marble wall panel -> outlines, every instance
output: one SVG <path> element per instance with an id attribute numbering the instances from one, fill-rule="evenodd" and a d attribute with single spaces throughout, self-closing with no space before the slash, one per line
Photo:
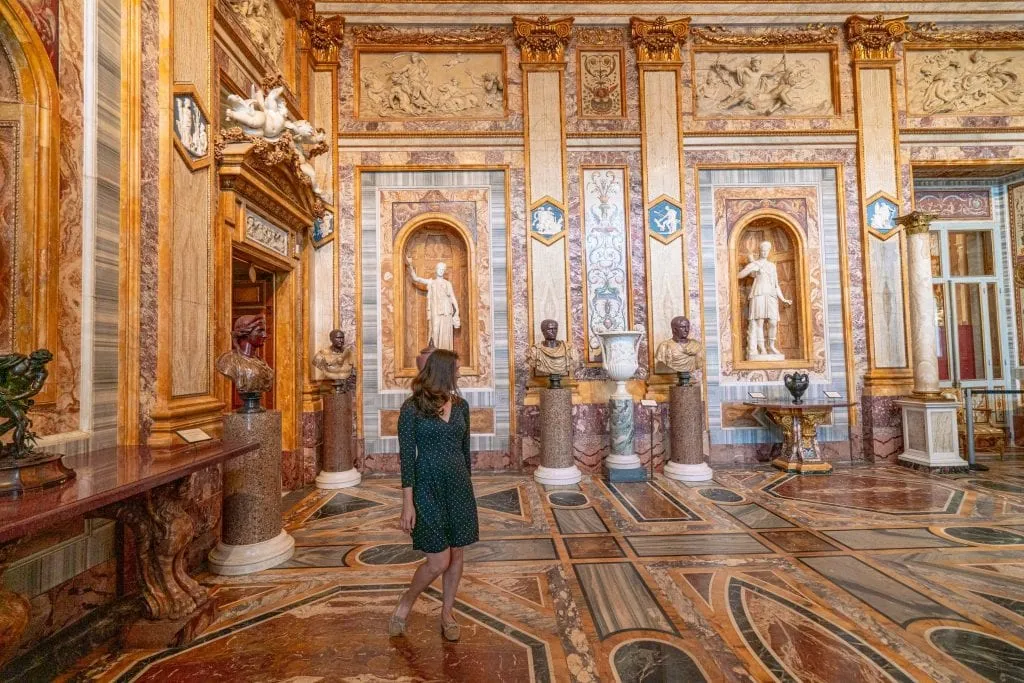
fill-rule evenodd
<path id="1" fill-rule="evenodd" d="M 570 45 L 567 54 L 565 93 L 565 104 L 567 132 L 571 135 L 585 135 L 589 133 L 640 133 L 639 88 L 635 52 L 632 47 L 627 29 L 622 27 L 600 27 L 592 26 L 576 28 L 575 39 Z M 589 53 L 613 51 L 618 53 L 621 66 L 621 79 L 618 84 L 622 98 L 623 108 L 607 113 L 595 112 L 593 108 L 581 103 L 581 98 L 585 93 L 582 81 L 585 77 L 583 56 Z M 598 80 L 612 80 L 608 78 Z"/>
<path id="2" fill-rule="evenodd" d="M 694 51 L 694 110 L 697 117 L 714 119 L 736 117 L 779 118 L 797 117 L 810 118 L 832 117 L 837 113 L 832 80 L 833 53 L 827 50 L 790 52 L 777 51 L 745 52 L 706 50 Z"/>
<path id="3" fill-rule="evenodd" d="M 587 343 L 584 350 L 586 362 L 597 362 L 601 359 L 600 332 L 630 329 L 630 298 L 628 232 L 626 221 L 626 168 L 586 168 L 582 172 L 583 207 L 584 286 L 584 315 Z"/>
<path id="4" fill-rule="evenodd" d="M 624 59 L 624 51 L 615 49 L 579 49 L 577 53 L 578 62 L 577 75 L 579 82 L 579 93 L 577 114 L 580 118 L 591 119 L 607 119 L 624 118 L 625 114 Z"/>
<path id="5" fill-rule="evenodd" d="M 1013 312 L 1012 316 L 1016 321 L 1018 356 L 1016 362 L 1020 365 L 1024 365 L 1024 287 L 1018 274 L 1024 275 L 1024 226 L 1024 181 L 1013 183 L 1007 186 L 1007 198 L 1008 216 L 1010 231 L 1010 240 L 1009 269 L 1013 275 Z"/>
<path id="6" fill-rule="evenodd" d="M 663 194 L 672 198 L 678 198 L 680 191 L 680 170 L 679 166 L 680 144 L 678 123 L 679 111 L 677 84 L 677 75 L 675 71 L 643 71 L 645 99 L 657 105 L 643 108 L 647 182 L 647 202 L 653 201 Z"/>
<path id="7" fill-rule="evenodd" d="M 994 115 L 1021 116 L 1021 104 L 1024 99 L 1024 49 L 1002 49 L 982 48 L 960 49 L 945 48 L 927 49 L 904 49 L 905 81 L 908 117 L 926 117 Z"/>
<path id="8" fill-rule="evenodd" d="M 59 67 L 60 43 L 59 0 L 19 0 L 41 40 L 55 69 Z"/>
<path id="9" fill-rule="evenodd" d="M 408 29 L 391 26 L 361 26 L 350 24 L 346 28 L 339 61 L 338 80 L 339 127 L 342 133 L 432 132 L 521 132 L 523 128 L 522 76 L 519 52 L 513 41 L 510 26 L 496 26 L 481 30 L 457 28 L 442 26 Z M 465 55 L 478 49 L 493 48 L 504 49 L 505 55 L 504 71 L 501 76 L 508 115 L 499 118 L 428 120 L 412 117 L 402 120 L 361 120 L 355 116 L 358 80 L 355 72 L 357 51 L 403 48 L 425 53 L 439 46 L 450 48 L 453 60 L 461 47 L 466 47 Z M 469 84 L 459 75 L 461 87 L 469 88 Z"/>
<path id="10" fill-rule="evenodd" d="M 312 358 L 315 349 L 326 346 L 330 343 L 329 334 L 334 327 L 334 321 L 336 306 L 334 287 L 335 283 L 335 252 L 337 239 L 323 247 L 315 250 L 313 254 L 311 279 L 313 292 L 312 315 L 311 353 L 307 357 Z M 317 379 L 322 378 L 322 372 L 311 366 L 310 370 Z M 352 345 L 355 340 L 353 335 L 346 334 L 346 344 Z"/>
<path id="11" fill-rule="evenodd" d="M 207 168 L 193 173 L 180 158 L 176 156 L 172 159 L 174 195 L 178 198 L 173 215 L 173 241 L 172 314 L 173 318 L 171 348 L 173 354 L 171 366 L 172 396 L 182 396 L 206 392 L 209 387 L 209 233 L 211 221 L 209 202 L 209 173 Z"/>
<path id="12" fill-rule="evenodd" d="M 171 11 L 173 48 L 172 53 L 172 71 L 176 83 L 191 83 L 196 87 L 205 106 L 210 105 L 210 78 L 211 12 L 207 5 L 200 4 L 190 11 Z M 273 0 L 265 0 L 261 3 L 248 3 L 265 5 L 268 12 L 276 11 L 280 15 Z"/>
<path id="13" fill-rule="evenodd" d="M 917 187 L 914 191 L 914 205 L 917 210 L 936 215 L 940 220 L 980 220 L 992 218 L 992 208 L 991 193 L 988 188 L 959 188 L 955 189 L 941 188 L 927 188 Z"/>
<path id="14" fill-rule="evenodd" d="M 873 236 L 868 236 L 871 258 L 871 318 L 873 334 L 875 366 L 882 368 L 901 368 L 907 365 L 902 268 L 903 263 L 899 239 L 881 240 Z"/>
<path id="15" fill-rule="evenodd" d="M 861 69 L 860 74 L 861 91 L 859 97 L 863 136 L 861 142 L 863 153 L 864 196 L 866 200 L 879 191 L 888 193 L 893 197 L 897 196 L 898 186 L 896 171 L 896 154 L 892 110 L 895 105 L 892 95 L 891 71 L 887 69 Z"/>
<path id="16" fill-rule="evenodd" d="M 538 71 L 525 74 L 528 79 L 527 95 L 529 99 L 527 112 L 529 133 L 528 141 L 530 196 L 532 204 L 547 195 L 559 202 L 563 201 L 562 120 L 561 74 L 554 71 Z"/>
<path id="17" fill-rule="evenodd" d="M 20 163 L 6 164 L 0 177 L 0 284 L 8 294 L 0 297 L 0 354 L 13 352 L 16 333 L 16 311 L 15 300 L 16 284 L 19 279 L 17 273 L 17 235 L 20 223 L 19 210 L 21 191 L 21 172 Z M 20 147 L 21 125 L 19 121 L 1 121 L 0 126 L 0 157 L 9 160 L 15 160 L 21 157 Z"/>
<path id="18" fill-rule="evenodd" d="M 566 241 L 562 239 L 550 245 L 546 245 L 538 240 L 530 240 L 531 265 L 530 269 L 532 290 L 533 339 L 541 339 L 540 323 L 547 318 L 558 322 L 561 330 L 566 330 L 568 317 L 566 306 Z"/>
<path id="19" fill-rule="evenodd" d="M 677 239 L 667 245 L 655 239 L 649 239 L 649 251 L 651 280 L 650 289 L 649 314 L 651 319 L 653 339 L 649 341 L 649 345 L 655 348 L 663 341 L 672 337 L 671 321 L 674 317 L 686 314 L 687 306 L 684 297 L 683 240 Z"/>
<path id="20" fill-rule="evenodd" d="M 332 138 L 331 133 L 334 129 L 334 110 L 337 104 L 334 94 L 335 72 L 329 71 L 315 71 L 311 74 L 312 108 L 310 115 L 315 126 L 322 128 L 329 132 L 328 139 Z M 336 161 L 337 145 L 329 145 L 328 151 L 314 158 L 313 163 L 319 185 L 323 190 L 325 200 L 329 203 L 334 203 L 334 174 L 337 166 Z"/>

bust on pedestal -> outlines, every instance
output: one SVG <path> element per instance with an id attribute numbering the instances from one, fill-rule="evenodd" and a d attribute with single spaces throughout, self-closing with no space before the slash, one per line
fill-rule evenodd
<path id="1" fill-rule="evenodd" d="M 541 484 L 552 485 L 574 484 L 581 480 L 582 475 L 575 463 L 572 444 L 571 389 L 561 387 L 561 376 L 572 376 L 577 361 L 574 351 L 566 342 L 557 340 L 558 322 L 548 319 L 541 322 L 542 342 L 528 349 L 527 362 L 535 374 L 548 377 L 548 387 L 541 390 L 540 399 L 541 464 L 534 473 L 535 480 Z"/>
<path id="2" fill-rule="evenodd" d="M 361 481 L 361 473 L 353 466 L 352 445 L 352 393 L 348 390 L 349 380 L 354 376 L 353 349 L 345 347 L 345 334 L 341 329 L 335 329 L 330 334 L 331 345 L 317 351 L 312 364 L 323 373 L 333 386 L 333 392 L 323 397 L 323 467 L 316 479 L 316 487 L 322 489 L 337 489 L 358 485 Z"/>
<path id="3" fill-rule="evenodd" d="M 224 418 L 223 439 L 225 443 L 260 443 L 258 451 L 231 460 L 224 465 L 223 504 L 223 538 L 209 555 L 210 571 L 223 575 L 239 575 L 257 572 L 289 560 L 294 552 L 294 540 L 283 528 L 280 501 L 282 493 L 281 464 L 282 449 L 281 414 L 277 411 L 266 411 L 260 404 L 262 394 L 272 387 L 275 373 L 256 353 L 267 338 L 266 319 L 261 315 L 246 315 L 236 319 L 232 331 L 233 349 L 219 357 L 216 363 L 217 370 L 232 380 L 242 399 L 242 407 Z"/>
<path id="4" fill-rule="evenodd" d="M 691 383 L 691 376 L 694 371 L 701 368 L 703 349 L 700 342 L 689 338 L 691 324 L 685 316 L 676 316 L 671 323 L 673 337 L 661 343 L 656 351 L 655 362 L 676 372 L 678 381 L 670 390 L 670 428 L 671 460 L 665 465 L 664 472 L 666 477 L 682 481 L 706 481 L 711 479 L 713 471 L 703 460 L 703 410 L 700 385 Z"/>

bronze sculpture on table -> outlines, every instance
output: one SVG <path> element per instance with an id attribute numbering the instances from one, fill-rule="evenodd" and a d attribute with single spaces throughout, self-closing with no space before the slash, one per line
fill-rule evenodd
<path id="1" fill-rule="evenodd" d="M 703 348 L 699 341 L 689 338 L 691 323 L 685 316 L 676 316 L 671 320 L 672 338 L 664 341 L 658 346 L 655 356 L 655 363 L 663 365 L 677 374 L 677 381 L 679 386 L 685 386 L 689 384 L 692 373 L 702 367 L 702 360 Z"/>
<path id="2" fill-rule="evenodd" d="M 46 366 L 54 357 L 47 349 L 39 349 L 28 354 L 13 353 L 0 356 L 0 421 L 0 438 L 11 433 L 10 443 L 0 445 L 0 493 L 19 493 L 28 489 L 54 485 L 74 478 L 74 471 L 66 467 L 61 461 L 61 456 L 52 454 L 35 454 L 36 435 L 31 431 L 32 421 L 28 414 L 35 402 L 34 398 L 43 388 L 48 375 Z"/>
<path id="3" fill-rule="evenodd" d="M 234 323 L 232 333 L 232 350 L 224 353 L 216 360 L 216 368 L 223 375 L 232 380 L 242 400 L 238 413 L 255 413 L 265 411 L 260 403 L 261 395 L 272 388 L 274 379 L 274 370 L 257 354 L 268 336 L 265 316 L 259 315 L 241 315 Z"/>
<path id="4" fill-rule="evenodd" d="M 561 377 L 566 376 L 572 378 L 575 368 L 578 364 L 576 355 L 572 347 L 566 342 L 557 339 L 558 331 L 558 324 L 556 320 L 547 319 L 541 322 L 540 327 L 543 338 L 542 342 L 529 348 L 527 355 L 527 363 L 533 369 L 535 374 L 548 377 L 549 383 L 549 388 L 556 389 L 561 388 Z"/>
<path id="5" fill-rule="evenodd" d="M 324 373 L 325 377 L 333 383 L 335 393 L 342 393 L 346 382 L 354 375 L 354 353 L 352 347 L 345 348 L 345 332 L 340 329 L 333 329 L 329 336 L 331 345 L 320 349 L 315 354 L 312 362 L 315 367 Z"/>

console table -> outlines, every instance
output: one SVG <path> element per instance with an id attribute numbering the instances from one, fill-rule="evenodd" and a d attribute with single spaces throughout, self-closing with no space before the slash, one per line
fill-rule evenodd
<path id="1" fill-rule="evenodd" d="M 770 420 L 781 428 L 783 439 L 782 444 L 774 444 L 772 452 L 772 466 L 787 472 L 803 474 L 809 473 L 826 474 L 832 472 L 832 465 L 821 458 L 820 446 L 817 437 L 817 427 L 830 422 L 833 409 L 852 406 L 852 403 L 781 403 L 746 402 L 744 405 L 763 409 Z"/>
<path id="2" fill-rule="evenodd" d="M 145 447 L 121 447 L 98 450 L 65 457 L 65 463 L 76 470 L 76 478 L 58 487 L 27 492 L 17 497 L 0 496 L 0 577 L 5 569 L 17 544 L 33 533 L 61 522 L 84 516 L 118 519 L 132 530 L 142 579 L 142 592 L 149 618 L 145 629 L 151 641 L 185 641 L 212 619 L 212 606 L 205 589 L 186 572 L 184 552 L 196 535 L 196 524 L 185 508 L 193 473 L 257 449 L 258 444 L 226 444 L 214 441 L 170 450 L 158 450 Z M 11 655 L 28 623 L 29 604 L 25 598 L 0 586 L 0 665 Z"/>

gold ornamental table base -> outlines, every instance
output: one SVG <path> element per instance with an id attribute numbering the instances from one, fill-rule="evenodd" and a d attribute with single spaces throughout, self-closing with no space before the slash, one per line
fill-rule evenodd
<path id="1" fill-rule="evenodd" d="M 843 407 L 848 404 L 780 404 L 748 403 L 746 404 L 763 409 L 770 420 L 781 429 L 783 440 L 772 447 L 772 466 L 789 473 L 804 474 L 828 474 L 832 472 L 832 465 L 822 459 L 820 445 L 817 438 L 817 429 L 821 424 L 830 424 L 832 412 L 835 407 Z"/>

